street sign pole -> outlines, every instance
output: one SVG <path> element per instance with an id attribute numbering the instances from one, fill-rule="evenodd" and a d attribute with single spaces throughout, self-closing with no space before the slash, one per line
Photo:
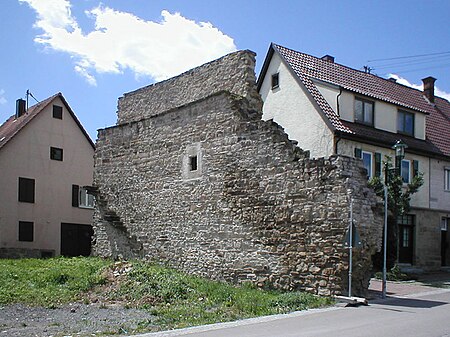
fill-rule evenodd
<path id="1" fill-rule="evenodd" d="M 386 278 L 387 270 L 387 225 L 388 203 L 388 194 L 387 187 L 385 184 L 384 189 L 384 234 L 383 263 L 383 270 L 382 291 L 382 299 L 386 298 L 386 290 L 387 276 Z"/>
<path id="2" fill-rule="evenodd" d="M 351 297 L 352 289 L 352 267 L 353 237 L 353 198 L 351 199 L 350 208 L 350 213 L 349 234 L 349 279 L 348 284 L 349 282 L 349 287 L 348 291 L 349 295 L 347 296 Z"/>

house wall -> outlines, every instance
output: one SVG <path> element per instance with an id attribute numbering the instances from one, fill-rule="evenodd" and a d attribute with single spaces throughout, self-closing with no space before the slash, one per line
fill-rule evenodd
<path id="1" fill-rule="evenodd" d="M 409 214 L 415 215 L 415 234 L 413 264 L 426 270 L 438 270 L 441 266 L 441 232 L 440 227 L 442 212 L 429 209 L 418 209 L 412 208 Z"/>
<path id="2" fill-rule="evenodd" d="M 414 255 L 413 264 L 426 270 L 435 270 L 440 268 L 441 264 L 441 231 L 440 226 L 442 217 L 450 217 L 450 192 L 444 190 L 444 167 L 448 167 L 450 163 L 445 161 L 406 153 L 405 160 L 419 160 L 419 171 L 423 173 L 424 183 L 416 194 L 411 197 L 411 210 L 409 214 L 415 215 L 415 230 Z M 374 153 L 376 152 L 381 153 L 383 159 L 386 154 L 393 158 L 395 155 L 393 151 L 386 149 L 347 140 L 342 140 L 339 142 L 338 153 L 350 156 L 354 153 L 355 146 L 365 151 Z"/>
<path id="3" fill-rule="evenodd" d="M 2 148 L 0 152 L 0 184 L 1 188 L 0 199 L 0 256 L 15 256 L 19 254 L 27 256 L 40 256 L 42 250 L 52 252 L 57 256 L 60 252 L 60 235 L 61 222 L 83 224 L 91 224 L 93 210 L 72 207 L 72 184 L 85 185 L 92 185 L 93 158 L 94 150 L 86 139 L 60 99 L 56 97 L 54 104 L 63 106 L 63 120 L 52 118 L 52 104 L 39 113 L 36 117 Z M 35 178 L 35 203 L 18 202 L 18 177 Z M 34 242 L 24 242 L 18 241 L 18 221 L 34 221 Z M 50 146 L 63 148 L 63 161 L 50 160 Z"/>
<path id="4" fill-rule="evenodd" d="M 430 204 L 430 168 L 429 163 L 430 159 L 427 157 L 406 153 L 404 160 L 408 160 L 412 163 L 413 160 L 419 160 L 419 170 L 423 175 L 424 182 L 418 192 L 411 197 L 411 206 L 423 208 L 428 208 Z M 343 139 L 338 143 L 338 154 L 341 154 L 349 156 L 354 156 L 356 147 L 364 151 L 373 153 L 381 153 L 383 161 L 386 156 L 390 156 L 392 160 L 395 158 L 395 154 L 393 150 L 362 143 Z M 373 160 L 373 171 L 374 169 L 374 158 Z"/>
<path id="5" fill-rule="evenodd" d="M 334 152 L 333 134 L 323 119 L 317 112 L 317 108 L 306 94 L 304 88 L 295 80 L 290 71 L 277 54 L 274 54 L 270 62 L 267 72 L 260 89 L 260 93 L 264 102 L 263 111 L 263 119 L 268 120 L 272 119 L 277 123 L 283 126 L 290 139 L 297 141 L 299 145 L 302 149 L 310 151 L 310 155 L 314 158 L 331 156 Z M 271 75 L 279 72 L 279 88 L 275 89 L 271 89 Z"/>
<path id="6" fill-rule="evenodd" d="M 95 228 L 96 254 L 103 256 L 143 257 L 150 260 L 164 261 L 182 270 L 216 279 L 237 282 L 250 281 L 260 286 L 267 285 L 285 289 L 302 289 L 315 293 L 328 295 L 342 293 L 347 285 L 348 254 L 342 243 L 349 221 L 349 202 L 354 198 L 353 215 L 363 242 L 363 249 L 355 250 L 354 293 L 364 294 L 367 289 L 371 265 L 370 257 L 380 244 L 382 219 L 374 192 L 367 187 L 365 177 L 359 161 L 348 157 L 331 157 L 327 159 L 311 160 L 289 140 L 281 128 L 271 121 L 261 121 L 261 116 L 248 101 L 225 92 L 217 92 L 206 98 L 150 118 L 128 124 L 124 124 L 99 131 L 95 159 L 95 185 L 98 189 Z M 199 159 L 198 171 L 190 172 L 186 159 L 196 154 Z"/>
<path id="7" fill-rule="evenodd" d="M 335 87 L 316 81 L 315 84 L 334 111 L 339 112 L 341 119 L 352 122 L 354 122 L 354 105 L 355 97 L 365 98 L 375 102 L 374 109 L 374 127 L 378 129 L 394 133 L 397 133 L 397 114 L 398 108 L 396 105 L 373 99 L 344 90 L 343 89 L 339 97 L 340 90 Z M 425 121 L 426 115 L 419 112 L 414 112 L 415 116 L 415 138 L 421 139 L 425 139 Z M 337 99 L 339 103 L 339 111 L 337 108 Z M 412 112 L 414 111 L 406 109 L 403 110 Z"/>
<path id="8" fill-rule="evenodd" d="M 450 168 L 450 161 L 446 161 L 441 159 L 430 159 L 430 173 L 431 177 L 430 188 L 430 208 L 443 211 L 450 213 L 450 191 L 445 191 L 444 186 L 444 171 L 445 167 Z"/>

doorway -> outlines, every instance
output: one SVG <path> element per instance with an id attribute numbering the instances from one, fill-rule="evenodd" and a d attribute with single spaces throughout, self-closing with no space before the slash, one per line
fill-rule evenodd
<path id="1" fill-rule="evenodd" d="M 90 225 L 79 224 L 61 223 L 61 255 L 70 257 L 81 256 L 89 256 L 91 253 L 91 246 L 93 231 L 92 226 Z"/>
<path id="2" fill-rule="evenodd" d="M 404 215 L 398 218 L 398 227 L 399 231 L 398 242 L 399 251 L 398 258 L 399 263 L 413 264 L 414 252 L 414 215 Z"/>

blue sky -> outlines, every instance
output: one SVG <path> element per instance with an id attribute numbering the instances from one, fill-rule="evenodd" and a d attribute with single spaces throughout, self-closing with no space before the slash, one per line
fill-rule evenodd
<path id="1" fill-rule="evenodd" d="M 401 83 L 420 86 L 422 78 L 429 76 L 437 78 L 436 85 L 441 96 L 450 99 L 450 25 L 449 20 L 450 0 L 333 1 L 241 0 L 220 1 L 188 0 L 103 0 L 2 0 L 0 6 L 0 44 L 2 48 L 0 55 L 0 123 L 14 113 L 16 98 L 24 98 L 27 89 L 40 101 L 58 92 L 62 93 L 94 141 L 96 137 L 96 130 L 116 124 L 117 99 L 125 93 L 169 77 L 238 49 L 250 49 L 257 53 L 257 75 L 261 67 L 271 42 L 320 57 L 326 54 L 334 56 L 336 62 L 357 69 L 367 65 L 374 69 L 373 73 L 386 78 L 394 73 L 401 78 Z M 415 58 L 397 58 L 416 55 L 428 55 Z M 30 106 L 35 101 L 30 97 Z M 375 61 L 390 58 L 394 60 Z"/>

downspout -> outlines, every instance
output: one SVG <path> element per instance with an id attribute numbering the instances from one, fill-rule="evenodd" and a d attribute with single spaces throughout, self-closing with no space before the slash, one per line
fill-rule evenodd
<path id="1" fill-rule="evenodd" d="M 335 134 L 335 141 L 334 154 L 337 155 L 338 153 L 338 143 L 339 143 L 341 139 L 340 134 L 340 132 L 336 131 Z"/>
<path id="2" fill-rule="evenodd" d="M 336 99 L 337 107 L 337 114 L 339 118 L 340 116 L 340 110 L 339 99 L 342 93 L 342 87 L 339 87 L 339 94 L 338 94 Z"/>
<path id="3" fill-rule="evenodd" d="M 431 159 L 430 157 L 428 158 L 429 164 L 428 178 L 429 192 L 428 198 L 429 202 L 429 207 L 427 208 L 431 209 Z"/>
<path id="4" fill-rule="evenodd" d="M 335 136 L 337 136 L 337 139 L 335 139 L 334 154 L 337 155 L 338 153 L 338 145 L 341 139 L 340 134 L 340 132 L 336 131 L 335 132 Z M 339 118 L 340 116 L 340 108 L 339 99 L 342 93 L 342 87 L 339 87 L 339 93 L 336 98 L 337 114 Z"/>

